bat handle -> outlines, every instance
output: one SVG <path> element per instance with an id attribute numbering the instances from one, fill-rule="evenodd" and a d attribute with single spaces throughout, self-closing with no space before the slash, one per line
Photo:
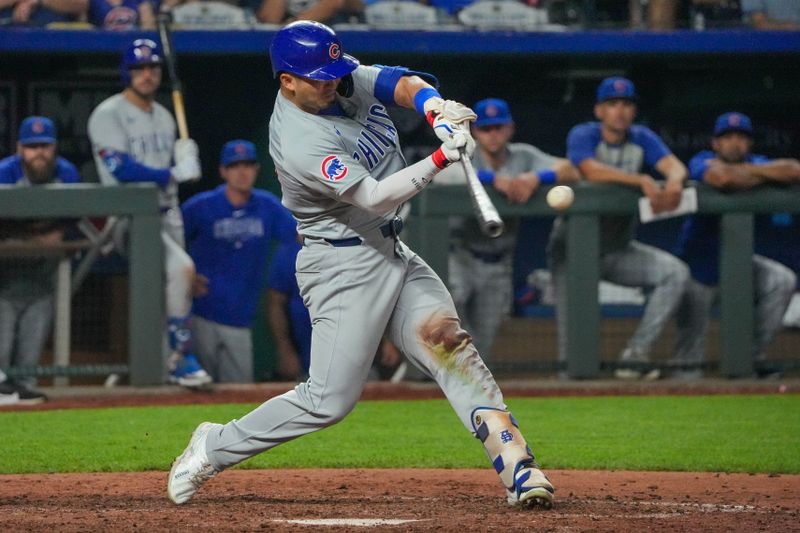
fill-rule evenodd
<path id="1" fill-rule="evenodd" d="M 189 135 L 184 106 L 183 95 L 181 90 L 176 89 L 172 91 L 172 96 L 179 136 L 180 139 L 188 139 Z"/>

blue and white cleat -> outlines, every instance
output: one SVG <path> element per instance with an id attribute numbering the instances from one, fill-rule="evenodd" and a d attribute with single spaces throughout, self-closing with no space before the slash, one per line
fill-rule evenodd
<path id="1" fill-rule="evenodd" d="M 167 491 L 170 498 L 175 504 L 183 504 L 193 497 L 202 485 L 220 472 L 210 464 L 205 450 L 208 433 L 213 429 L 221 427 L 221 425 L 203 421 L 194 431 L 188 445 L 182 454 L 176 458 L 169 473 Z"/>
<path id="2" fill-rule="evenodd" d="M 197 359 L 193 354 L 182 354 L 175 352 L 170 360 L 170 382 L 182 386 L 192 388 L 203 387 L 211 384 L 212 380 L 211 376 L 202 368 Z"/>
<path id="3" fill-rule="evenodd" d="M 540 507 L 544 509 L 552 509 L 555 490 L 546 475 L 538 468 L 534 465 L 528 464 L 521 464 L 514 477 L 515 483 L 515 489 L 507 489 L 507 500 L 510 505 L 524 507 Z"/>

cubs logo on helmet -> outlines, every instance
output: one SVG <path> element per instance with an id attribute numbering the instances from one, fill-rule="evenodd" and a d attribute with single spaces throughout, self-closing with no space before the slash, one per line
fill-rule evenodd
<path id="1" fill-rule="evenodd" d="M 348 172 L 347 166 L 340 160 L 338 156 L 330 155 L 323 160 L 321 167 L 323 177 L 328 181 L 338 181 L 344 178 Z"/>
<path id="2" fill-rule="evenodd" d="M 44 124 L 39 120 L 35 120 L 32 125 L 31 128 L 34 133 L 39 134 L 43 133 L 45 128 L 44 129 Z"/>
<path id="3" fill-rule="evenodd" d="M 302 20 L 290 23 L 277 32 L 270 45 L 270 59 L 272 66 L 273 76 L 277 78 L 280 73 L 284 72 L 316 80 L 327 81 L 345 77 L 359 66 L 358 60 L 344 52 L 341 41 L 331 28 L 319 22 Z"/>

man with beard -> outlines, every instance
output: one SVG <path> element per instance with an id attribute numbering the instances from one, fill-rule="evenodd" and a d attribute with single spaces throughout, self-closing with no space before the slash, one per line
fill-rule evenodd
<path id="1" fill-rule="evenodd" d="M 13 257 L 0 259 L 0 403 L 36 404 L 46 400 L 46 396 L 32 388 L 35 384 L 35 378 L 27 378 L 14 381 L 7 379 L 2 370 L 12 366 L 32 367 L 37 365 L 51 328 L 53 313 L 54 274 L 57 263 L 55 259 L 42 257 L 26 258 Z M 25 119 L 20 128 L 16 154 L 0 161 L 0 185 L 35 186 L 52 183 L 79 183 L 80 179 L 76 166 L 57 155 L 56 132 L 53 122 L 45 117 L 33 116 Z M 66 223 L 58 220 L 18 220 L 3 222 L 0 231 L 0 240 L 30 240 L 43 244 L 56 244 L 62 241 Z"/>
<path id="2" fill-rule="evenodd" d="M 679 377 L 689 378 L 702 376 L 701 366 L 705 359 L 705 345 L 710 311 L 717 294 L 720 229 L 718 215 L 695 215 L 685 222 L 679 246 L 679 254 L 689 265 L 692 277 L 677 313 L 678 327 L 678 346 L 673 362 L 682 367 L 678 372 Z M 742 113 L 730 112 L 717 117 L 711 143 L 712 149 L 700 152 L 691 160 L 689 166 L 691 179 L 704 182 L 713 187 L 727 191 L 744 191 L 765 183 L 787 184 L 800 182 L 800 162 L 794 159 L 772 159 L 751 153 L 754 132 L 750 118 Z M 775 373 L 764 361 L 768 345 L 782 325 L 782 319 L 796 287 L 796 277 L 792 270 L 773 260 L 758 254 L 753 254 L 755 322 L 752 352 L 758 376 L 767 376 Z M 770 218 L 770 215 L 760 215 L 755 219 Z"/>
<path id="3" fill-rule="evenodd" d="M 122 55 L 121 66 L 123 90 L 100 103 L 88 120 L 88 131 L 100 180 L 103 184 L 114 186 L 127 183 L 155 183 L 158 187 L 158 199 L 161 210 L 166 280 L 165 300 L 168 323 L 169 355 L 166 363 L 170 382 L 189 388 L 203 387 L 212 381 L 211 376 L 202 368 L 191 350 L 191 333 L 189 322 L 192 283 L 195 273 L 194 263 L 184 248 L 184 233 L 182 216 L 178 204 L 178 184 L 199 179 L 201 172 L 197 143 L 191 139 L 176 139 L 176 121 L 166 109 L 155 100 L 161 84 L 163 57 L 160 47 L 151 39 L 137 39 L 128 46 Z"/>

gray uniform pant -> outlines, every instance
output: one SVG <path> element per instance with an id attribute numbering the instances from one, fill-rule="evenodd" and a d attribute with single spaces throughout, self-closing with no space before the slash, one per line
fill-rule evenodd
<path id="1" fill-rule="evenodd" d="M 502 322 L 509 314 L 512 300 L 512 253 L 507 253 L 498 262 L 487 262 L 472 255 L 468 250 L 462 248 L 450 253 L 448 260 L 449 279 L 448 283 L 456 309 L 465 328 L 474 335 L 473 342 L 484 360 L 489 360 L 493 343 Z"/>
<path id="2" fill-rule="evenodd" d="M 207 444 L 208 459 L 216 467 L 228 467 L 282 443 L 338 422 L 350 412 L 360 396 L 383 333 L 423 372 L 437 381 L 465 427 L 472 431 L 471 416 L 473 410 L 482 406 L 505 409 L 501 392 L 466 334 L 458 328 L 458 319 L 450 296 L 441 280 L 425 262 L 401 242 L 377 237 L 367 238 L 362 246 L 334 247 L 321 240 L 307 240 L 297 259 L 297 280 L 313 324 L 309 380 L 282 395 L 269 400 L 240 419 L 232 421 L 209 434 Z"/>
<path id="3" fill-rule="evenodd" d="M 769 344 L 782 327 L 782 318 L 794 293 L 797 277 L 791 269 L 775 261 L 759 255 L 754 255 L 752 261 L 754 280 L 754 341 L 752 352 L 754 361 L 759 361 L 764 359 Z M 690 368 L 705 363 L 707 334 L 711 309 L 719 295 L 718 288 L 690 280 L 676 315 L 678 334 L 675 356 L 671 362 L 675 365 Z"/>
<path id="4" fill-rule="evenodd" d="M 4 369 L 10 366 L 33 366 L 38 365 L 41 354 L 51 330 L 53 315 L 53 295 L 46 295 L 33 300 L 0 299 L 0 369 Z M 17 379 L 18 383 L 32 387 L 36 382 L 35 378 Z"/>
<path id="5" fill-rule="evenodd" d="M 229 326 L 205 319 L 195 315 L 192 319 L 192 327 L 194 352 L 199 359 L 201 366 L 211 375 L 215 382 L 226 383 L 253 383 L 253 359 L 251 333 L 249 328 Z"/>
<path id="6" fill-rule="evenodd" d="M 647 358 L 652 345 L 661 333 L 679 305 L 686 286 L 690 277 L 689 270 L 685 263 L 673 255 L 654 247 L 633 240 L 623 249 L 601 255 L 600 275 L 601 279 L 620 285 L 631 287 L 640 287 L 648 294 L 642 318 L 633 335 L 627 342 L 627 348 L 642 358 Z M 567 356 L 566 311 L 566 266 L 560 254 L 550 256 L 556 300 L 556 310 L 558 337 L 558 361 L 565 361 Z"/>

